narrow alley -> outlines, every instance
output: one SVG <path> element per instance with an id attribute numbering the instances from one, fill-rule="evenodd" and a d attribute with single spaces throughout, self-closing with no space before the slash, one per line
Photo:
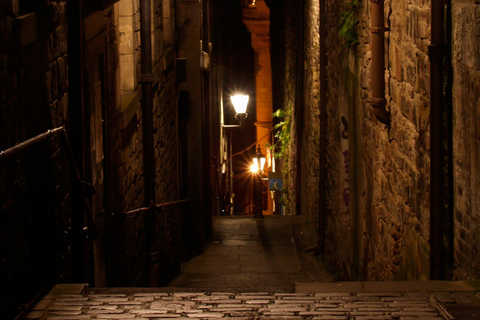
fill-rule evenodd
<path id="1" fill-rule="evenodd" d="M 243 320 L 388 320 L 480 320 L 480 0 L 0 0 L 0 320 L 28 320 L 236 318 Z"/>

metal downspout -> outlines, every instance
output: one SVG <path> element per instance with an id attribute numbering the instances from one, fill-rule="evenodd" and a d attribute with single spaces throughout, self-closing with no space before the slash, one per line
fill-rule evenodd
<path id="1" fill-rule="evenodd" d="M 319 164 L 320 162 L 319 184 L 319 204 L 317 240 L 317 253 L 325 253 L 326 213 L 326 193 L 326 134 L 327 117 L 326 112 L 326 65 L 327 61 L 326 56 L 326 0 L 320 0 L 320 6 L 319 10 L 320 20 L 319 30 L 320 60 L 320 127 Z"/>
<path id="2" fill-rule="evenodd" d="M 371 63 L 372 85 L 372 94 L 371 103 L 375 117 L 381 122 L 388 125 L 390 122 L 390 113 L 385 108 L 386 104 L 385 93 L 385 78 L 384 73 L 385 69 L 384 32 L 389 30 L 384 27 L 384 0 L 371 0 L 371 45 L 372 59 Z"/>
<path id="3" fill-rule="evenodd" d="M 141 100 L 142 114 L 143 147 L 144 185 L 144 207 L 152 207 L 155 202 L 155 183 L 154 160 L 153 129 L 153 95 L 152 84 L 155 76 L 152 74 L 151 37 L 151 9 L 150 0 L 141 0 L 140 4 L 141 18 L 140 30 L 141 34 L 141 78 L 142 96 Z M 145 265 L 144 263 L 145 281 L 145 285 L 150 287 L 150 269 L 151 263 L 150 259 L 151 245 L 151 232 L 153 224 L 154 213 L 153 209 L 144 216 L 145 244 L 144 253 Z"/>
<path id="4" fill-rule="evenodd" d="M 444 163 L 443 156 L 444 152 L 443 139 L 443 132 L 444 128 L 443 121 L 443 62 L 445 53 L 444 46 L 444 0 L 431 0 L 431 43 L 428 48 L 428 54 L 430 58 L 430 98 L 431 102 L 430 111 L 430 150 L 431 154 L 430 161 L 430 225 L 430 276 L 431 280 L 439 280 L 445 278 L 445 252 L 443 242 L 443 225 L 445 217 L 443 203 L 444 199 L 443 190 L 443 173 Z"/>

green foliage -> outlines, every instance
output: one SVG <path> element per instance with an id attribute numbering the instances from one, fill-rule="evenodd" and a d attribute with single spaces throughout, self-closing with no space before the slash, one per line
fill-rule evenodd
<path id="1" fill-rule="evenodd" d="M 345 41 L 345 46 L 355 46 L 358 42 L 358 34 L 356 30 L 356 25 L 357 27 L 358 21 L 356 15 L 360 6 L 360 0 L 351 0 L 346 4 L 346 8 L 341 14 L 339 21 L 340 28 L 338 32 L 339 36 Z"/>
<path id="2" fill-rule="evenodd" d="M 274 130 L 276 131 L 274 136 L 276 141 L 273 145 L 268 146 L 271 150 L 275 158 L 279 158 L 284 155 L 288 144 L 290 140 L 290 133 L 291 121 L 290 112 L 282 109 L 278 109 L 277 111 L 273 113 L 273 117 L 279 118 L 283 120 L 274 126 Z"/>

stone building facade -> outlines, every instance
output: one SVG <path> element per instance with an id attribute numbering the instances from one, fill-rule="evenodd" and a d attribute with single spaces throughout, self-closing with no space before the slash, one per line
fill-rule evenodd
<path id="1" fill-rule="evenodd" d="M 211 191 L 210 160 L 220 150 L 211 143 L 218 139 L 218 125 L 212 105 L 213 98 L 203 95 L 210 92 L 209 66 L 200 66 L 201 50 L 209 51 L 210 25 L 206 19 L 211 2 L 160 0 L 116 0 L 22 1 L 3 1 L 0 5 L 0 152 L 0 199 L 1 207 L 0 230 L 0 314 L 12 318 L 57 282 L 87 282 L 94 286 L 137 286 L 164 285 L 179 272 L 181 262 L 200 252 L 211 227 Z M 205 48 L 200 48 L 200 40 L 206 40 Z M 151 42 L 151 50 L 143 48 L 147 42 Z M 26 147 L 21 143 L 32 138 Z M 148 15 L 142 12 L 149 5 Z M 151 60 L 150 69 L 144 66 Z"/>
<path id="2" fill-rule="evenodd" d="M 476 168 L 477 141 L 478 71 L 478 31 L 479 5 L 464 1 L 453 1 L 443 8 L 445 25 L 445 45 L 440 51 L 443 61 L 442 92 L 433 92 L 441 97 L 440 117 L 444 129 L 439 138 L 443 150 L 441 156 L 431 156 L 432 125 L 431 86 L 431 57 L 436 52 L 431 47 L 431 3 L 424 1 L 385 1 L 383 11 L 384 31 L 384 74 L 386 110 L 389 114 L 389 121 L 379 121 L 372 106 L 372 32 L 370 19 L 373 5 L 370 1 L 327 1 L 288 2 L 283 9 L 271 10 L 292 23 L 285 23 L 286 36 L 272 41 L 284 54 L 284 97 L 280 104 L 291 116 L 290 144 L 283 163 L 289 214 L 306 214 L 316 226 L 311 235 L 311 241 L 318 244 L 318 251 L 337 273 L 339 279 L 393 280 L 398 279 L 419 280 L 433 278 L 456 279 L 478 279 L 478 237 L 479 231 L 477 197 L 479 172 Z M 440 162 L 444 174 L 434 183 L 440 184 L 443 195 L 431 193 L 431 161 Z M 291 44 L 303 38 L 303 51 L 292 51 Z M 433 209 L 431 203 L 441 198 L 441 215 Z M 297 69 L 305 70 L 303 81 L 298 81 L 294 75 Z M 442 236 L 442 242 L 431 238 L 431 229 Z M 441 261 L 441 271 L 437 270 L 436 261 Z M 274 85 L 279 94 L 280 84 Z M 434 224 L 440 215 L 441 223 Z M 300 99 L 291 94 L 302 95 Z"/>

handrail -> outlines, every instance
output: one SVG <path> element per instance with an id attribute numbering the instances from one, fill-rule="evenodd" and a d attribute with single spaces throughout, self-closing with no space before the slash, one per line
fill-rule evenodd
<path id="1" fill-rule="evenodd" d="M 45 132 L 27 140 L 16 145 L 6 150 L 0 152 L 0 160 L 2 160 L 13 154 L 36 144 L 65 130 L 65 126 L 62 126 L 57 128 L 49 130 Z"/>
<path id="2" fill-rule="evenodd" d="M 85 225 L 83 229 L 85 233 L 85 238 L 94 240 L 98 234 L 93 217 L 92 211 L 90 205 L 87 200 L 87 194 L 94 194 L 96 191 L 92 185 L 82 180 L 73 153 L 64 125 L 47 131 L 20 143 L 12 147 L 0 152 L 0 161 L 22 150 L 37 144 L 48 138 L 53 137 L 54 135 L 62 133 L 66 146 L 68 157 L 72 165 L 75 172 L 75 178 L 78 185 L 78 191 L 82 196 L 88 214 L 85 217 Z"/>
<path id="3" fill-rule="evenodd" d="M 182 199 L 184 200 L 180 200 L 162 203 L 161 204 L 157 204 L 151 207 L 144 207 L 131 210 L 126 212 L 118 213 L 111 213 L 112 216 L 119 216 L 134 215 L 145 212 L 149 212 L 151 209 L 164 207 L 165 206 L 173 205 L 182 203 L 186 203 L 190 200 L 188 199 Z"/>

